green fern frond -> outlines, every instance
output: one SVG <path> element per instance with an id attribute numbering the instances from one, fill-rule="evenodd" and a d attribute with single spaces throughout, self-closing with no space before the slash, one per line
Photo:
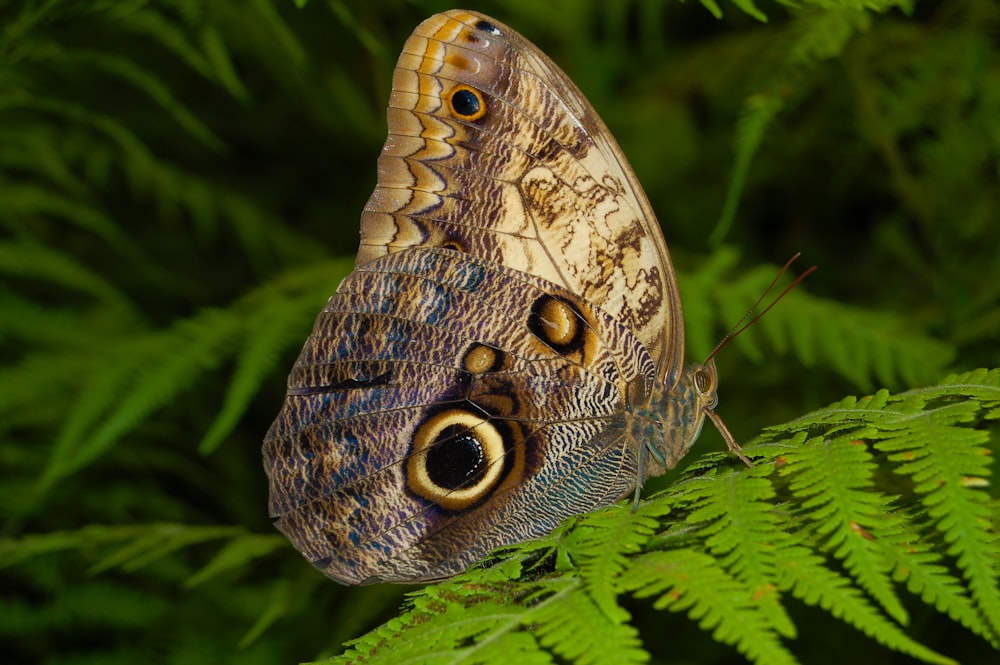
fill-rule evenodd
<path id="1" fill-rule="evenodd" d="M 643 502 L 633 511 L 630 506 L 619 505 L 588 515 L 560 542 L 560 550 L 585 572 L 583 576 L 588 584 L 588 590 L 594 603 L 614 624 L 629 620 L 629 614 L 617 604 L 618 590 L 615 583 L 616 579 L 627 566 L 627 556 L 639 552 L 644 544 L 655 531 L 661 518 L 669 511 L 669 506 L 663 503 Z"/>
<path id="2" fill-rule="evenodd" d="M 103 304 L 119 310 L 121 314 L 134 314 L 134 307 L 120 289 L 93 271 L 66 254 L 33 242 L 0 242 L 0 274 L 13 278 L 32 280 L 36 283 L 48 283 L 67 291 L 73 291 L 93 297 Z"/>
<path id="3" fill-rule="evenodd" d="M 236 367 L 220 410 L 198 445 L 199 453 L 209 454 L 217 448 L 236 425 L 244 413 L 250 401 L 259 389 L 262 382 L 280 358 L 280 351 L 288 346 L 302 329 L 303 309 L 298 301 L 275 303 L 265 309 L 255 312 L 246 329 L 250 333 L 244 336 L 244 347 L 237 360 Z"/>
<path id="4" fill-rule="evenodd" d="M 310 267 L 287 274 L 247 296 L 233 308 L 244 322 L 235 369 L 221 409 L 197 447 L 201 453 L 207 454 L 215 450 L 236 425 L 264 380 L 274 368 L 282 351 L 300 340 L 302 331 L 307 329 L 317 310 L 316 305 L 330 292 L 331 275 L 344 274 L 349 270 L 348 261 L 341 260 Z"/>
<path id="5" fill-rule="evenodd" d="M 65 48 L 58 42 L 45 40 L 43 31 L 30 29 L 40 23 L 58 26 L 61 22 L 100 21 L 104 28 L 122 35 L 129 35 L 163 47 L 183 63 L 202 76 L 222 84 L 228 92 L 238 98 L 246 98 L 247 91 L 235 72 L 229 51 L 217 27 L 209 21 L 206 10 L 189 4 L 187 10 L 171 2 L 162 7 L 139 2 L 131 3 L 94 2 L 88 5 L 82 12 L 66 5 L 24 9 L 6 36 L 9 42 L 16 45 L 23 58 L 22 63 L 34 63 L 49 57 L 59 67 L 84 61 L 89 54 L 102 56 L 111 54 L 100 51 L 81 52 Z M 151 71 L 140 69 L 130 62 L 131 72 L 116 68 L 113 62 L 104 60 L 92 64 L 146 91 L 161 104 L 173 96 Z M 202 124 L 191 115 L 181 119 L 180 125 L 190 127 Z M 189 115 L 180 105 L 170 102 L 162 105 L 168 110 Z M 201 127 L 194 133 L 204 139 L 206 128 Z M 248 9 L 260 11 L 260 2 Z"/>
<path id="6" fill-rule="evenodd" d="M 266 556 L 278 549 L 285 547 L 285 542 L 279 534 L 269 535 L 239 533 L 232 535 L 229 531 L 222 530 L 222 535 L 229 537 L 228 541 L 211 560 L 196 573 L 186 580 L 185 586 L 189 588 L 203 584 L 221 574 L 236 569 L 245 567 L 251 562 L 261 557 Z M 200 542 L 202 541 L 189 539 L 188 542 Z"/>
<path id="7" fill-rule="evenodd" d="M 790 64 L 801 66 L 810 64 L 840 55 L 849 42 L 858 32 L 862 32 L 870 26 L 871 18 L 865 7 L 854 5 L 810 11 L 803 11 L 794 17 L 791 28 L 793 42 L 788 49 L 787 57 Z M 884 11 L 885 7 L 879 10 Z"/>
<path id="8" fill-rule="evenodd" d="M 739 255 L 735 248 L 722 247 L 700 264 L 696 272 L 679 272 L 678 283 L 684 310 L 687 353 L 693 357 L 704 358 L 715 346 L 719 321 L 725 314 L 720 315 L 714 294 L 715 290 L 726 284 L 721 288 L 727 288 L 726 278 L 730 270 L 735 268 L 739 260 Z M 740 318 L 724 321 L 728 326 Z M 748 335 L 744 335 L 736 339 L 741 342 Z M 744 309 L 754 302 L 755 295 Z"/>
<path id="9" fill-rule="evenodd" d="M 67 551 L 80 550 L 105 550 L 109 548 L 116 548 L 113 553 L 107 555 L 91 570 L 96 573 L 113 568 L 136 569 L 163 555 L 165 550 L 173 551 L 193 544 L 222 539 L 244 538 L 246 534 L 242 528 L 222 526 L 202 527 L 179 524 L 149 524 L 124 526 L 94 525 L 75 530 L 0 539 L 0 569 L 44 556 Z"/>
<path id="10" fill-rule="evenodd" d="M 86 378 L 78 388 L 79 398 L 65 420 L 38 488 L 43 492 L 58 480 L 81 469 L 113 446 L 127 433 L 147 421 L 158 408 L 195 384 L 196 380 L 238 352 L 237 368 L 223 408 L 203 440 L 202 447 L 205 452 L 214 449 L 234 426 L 283 348 L 299 339 L 339 276 L 347 272 L 349 261 L 341 260 L 314 265 L 291 273 L 256 291 L 224 310 L 203 310 L 189 319 L 181 320 L 168 330 L 153 331 L 124 340 L 100 340 L 97 348 L 90 349 L 80 372 Z"/>
<path id="11" fill-rule="evenodd" d="M 948 545 L 947 554 L 955 557 L 957 565 L 967 580 L 973 601 L 991 628 L 994 641 L 1000 638 L 1000 575 L 996 562 L 997 544 L 995 510 L 982 488 L 988 484 L 990 451 L 983 446 L 990 438 L 986 431 L 971 429 L 966 425 L 981 418 L 984 408 L 995 413 L 1000 401 L 1000 372 L 978 372 L 949 377 L 942 385 L 923 391 L 913 391 L 898 406 L 900 411 L 883 413 L 883 432 L 874 444 L 877 449 L 889 453 L 889 461 L 897 463 L 894 472 L 911 478 L 915 484 L 913 488 Z"/>
<path id="12" fill-rule="evenodd" d="M 859 582 L 889 608 L 895 601 L 876 572 L 891 563 L 897 579 L 911 579 L 910 588 L 933 602 L 943 604 L 949 614 L 996 645 L 998 598 L 994 516 L 989 497 L 983 490 L 989 473 L 986 431 L 968 427 L 987 418 L 997 418 L 996 406 L 1000 400 L 1000 370 L 981 370 L 948 378 L 936 386 L 891 397 L 886 390 L 860 400 L 850 398 L 792 423 L 788 431 L 829 430 L 825 436 L 811 438 L 812 444 L 788 455 L 789 465 L 782 474 L 796 474 L 795 465 L 803 465 L 804 474 L 791 482 L 792 489 L 807 500 L 802 508 L 820 507 L 810 518 L 822 522 L 819 532 L 829 537 L 830 547 L 841 545 L 837 553 L 853 573 L 866 577 Z M 948 580 L 936 557 L 915 555 L 926 550 L 928 534 L 911 529 L 900 532 L 901 525 L 887 502 L 870 488 L 871 456 L 864 447 L 866 439 L 896 464 L 890 471 L 914 480 L 913 490 L 949 546 L 937 554 L 949 556 L 966 577 L 968 589 L 983 618 L 974 618 L 961 596 L 954 593 L 955 580 Z M 769 429 L 763 440 L 777 440 Z"/>
<path id="13" fill-rule="evenodd" d="M 0 393 L 5 397 L 0 403 L 0 413 L 4 429 L 11 428 L 36 426 L 40 423 L 58 423 L 65 415 L 62 402 L 51 399 L 53 392 L 68 391 L 60 394 L 71 394 L 78 387 L 73 377 L 85 376 L 91 366 L 88 358 L 58 356 L 53 354 L 29 353 L 16 365 L 0 373 Z M 20 504 L 27 498 L 23 493 L 17 497 Z"/>
<path id="14" fill-rule="evenodd" d="M 768 128 L 784 107 L 784 102 L 776 96 L 760 93 L 745 99 L 743 110 L 737 124 L 734 142 L 734 163 L 721 213 L 714 229 L 709 237 L 710 244 L 715 247 L 719 246 L 728 233 L 736 217 L 739 200 L 742 196 L 753 159 L 761 144 Z"/>
<path id="15" fill-rule="evenodd" d="M 191 16 L 182 12 L 186 26 L 168 18 L 157 7 L 146 5 L 145 11 L 121 12 L 114 16 L 115 26 L 125 32 L 155 41 L 176 55 L 190 67 L 206 78 L 214 80 L 223 85 L 228 92 L 238 99 L 247 99 L 249 93 L 236 73 L 230 52 L 218 28 L 206 21 L 204 16 Z M 193 37 L 197 37 L 198 44 L 194 43 Z"/>
<path id="16" fill-rule="evenodd" d="M 752 661 L 779 664 L 797 662 L 781 642 L 767 616 L 759 611 L 759 604 L 754 598 L 754 591 L 730 575 L 716 558 L 694 550 L 657 551 L 641 555 L 634 560 L 631 568 L 623 574 L 621 581 L 623 590 L 632 592 L 637 598 L 657 597 L 653 607 L 686 613 L 704 630 L 712 632 L 714 639 L 723 643 L 733 645 Z"/>
<path id="17" fill-rule="evenodd" d="M 246 584 L 239 592 L 206 579 L 185 589 L 179 584 L 190 569 L 181 562 L 215 544 L 223 544 L 222 552 L 239 546 L 246 550 L 242 564 L 224 567 L 231 574 L 267 554 L 266 547 L 288 547 L 280 534 L 252 535 L 240 527 L 195 527 L 177 523 L 124 526 L 91 526 L 76 530 L 0 539 L 0 569 L 15 565 L 5 580 L 17 579 L 16 587 L 30 590 L 29 595 L 4 597 L 0 619 L 0 635 L 7 644 L 13 636 L 50 643 L 54 634 L 72 642 L 80 634 L 90 643 L 83 657 L 72 662 L 131 663 L 149 660 L 149 643 L 141 644 L 153 625 L 183 626 L 184 619 L 198 623 L 198 648 L 212 654 L 230 653 L 257 609 L 276 611 L 266 600 L 281 583 Z M 163 657 L 174 662 L 205 663 L 204 654 L 183 653 L 191 648 L 172 629 L 169 640 L 159 642 Z M 94 557 L 101 559 L 88 573 L 77 564 Z M 285 582 L 284 586 L 301 595 L 302 585 Z M 177 556 L 178 545 L 194 546 L 181 557 Z M 260 662 L 275 662 L 279 655 L 272 653 Z M 145 573 L 141 584 L 134 583 L 140 569 Z M 227 620 L 222 617 L 231 609 L 236 611 Z M 113 634 L 122 639 L 102 639 Z M 101 567 L 112 559 L 111 568 Z M 162 554 L 162 548 L 175 554 Z M 96 643 L 93 635 L 103 636 Z M 284 607 L 296 607 L 290 601 Z"/>
<path id="18" fill-rule="evenodd" d="M 40 490 L 44 491 L 61 478 L 76 471 L 102 454 L 124 434 L 145 420 L 159 407 L 190 386 L 203 372 L 216 366 L 225 353 L 225 348 L 241 331 L 240 320 L 231 313 L 215 310 L 205 310 L 191 319 L 182 321 L 167 331 L 121 342 L 116 348 L 108 349 L 98 361 L 101 371 L 95 371 L 83 385 L 80 400 L 73 412 L 69 414 L 53 449 L 50 461 L 39 482 Z"/>
<path id="19" fill-rule="evenodd" d="M 35 301 L 6 294 L 0 294 L 0 311 L 4 311 L 4 316 L 0 318 L 0 344 L 23 344 L 28 343 L 41 348 L 63 348 L 72 347 L 90 340 L 90 335 L 83 336 L 74 326 L 79 323 L 79 312 L 45 306 Z M 100 328 L 99 323 L 95 321 L 94 328 Z M 4 383 L 3 377 L 0 377 L 0 384 Z M 114 326 L 119 322 L 115 318 Z"/>
<path id="20" fill-rule="evenodd" d="M 139 531 L 124 545 L 110 553 L 91 567 L 90 572 L 94 574 L 107 570 L 119 568 L 128 571 L 135 571 L 174 552 L 203 542 L 238 537 L 242 529 L 231 527 L 196 527 L 188 525 L 164 524 L 150 526 Z"/>
<path id="21" fill-rule="evenodd" d="M 519 630 L 523 609 L 506 597 L 491 597 L 484 593 L 460 594 L 449 586 L 433 590 L 425 596 L 412 598 L 414 609 L 349 645 L 349 650 L 330 663 L 363 663 L 368 662 L 391 663 L 455 663 L 496 662 L 503 657 L 507 663 L 512 658 L 524 662 L 552 662 L 541 658 L 537 642 L 530 634 Z M 409 639 L 408 631 L 419 632 L 420 640 Z M 387 650 L 383 647 L 391 642 L 392 648 Z"/>
<path id="22" fill-rule="evenodd" d="M 940 376 L 955 354 L 954 347 L 922 333 L 902 318 L 880 312 L 870 312 L 811 295 L 801 286 L 787 295 L 781 306 L 773 309 L 745 334 L 736 338 L 735 343 L 752 359 L 762 363 L 765 355 L 754 342 L 763 335 L 780 354 L 790 349 L 807 367 L 823 363 L 862 389 L 871 388 L 874 378 L 884 385 L 923 385 Z M 705 357 L 714 346 L 715 330 L 740 320 L 774 278 L 778 268 L 763 265 L 734 277 L 728 274 L 739 258 L 732 248 L 721 248 L 694 273 L 685 274 L 679 279 L 690 346 L 695 357 Z"/>
<path id="23" fill-rule="evenodd" d="M 0 181 L 0 192 L 5 203 L 4 215 L 0 215 L 0 222 L 12 230 L 22 227 L 30 228 L 30 220 L 47 217 L 73 226 L 102 238 L 112 247 L 127 255 L 135 255 L 135 245 L 104 211 L 95 206 L 90 202 L 84 202 L 46 187 L 35 184 L 25 184 Z M 39 107 L 38 100 L 33 100 L 32 107 Z"/>
<path id="24" fill-rule="evenodd" d="M 851 625 L 869 637 L 898 652 L 907 654 L 929 663 L 938 663 L 942 665 L 955 665 L 955 661 L 939 654 L 917 642 L 906 634 L 894 623 L 881 614 L 849 580 L 827 566 L 820 556 L 803 547 L 789 550 L 779 586 L 807 604 L 818 606 L 837 618 Z"/>
<path id="25" fill-rule="evenodd" d="M 907 591 L 917 596 L 926 604 L 945 614 L 961 625 L 991 642 L 995 648 L 1000 649 L 1000 642 L 992 635 L 972 604 L 960 580 L 953 576 L 948 567 L 941 564 L 945 557 L 931 550 L 931 544 L 917 541 L 910 536 L 911 529 L 903 529 L 899 535 L 891 535 L 883 548 L 886 557 L 891 558 L 893 563 L 893 581 L 897 583 L 905 582 Z"/>
<path id="26" fill-rule="evenodd" d="M 576 577 L 543 580 L 520 587 L 474 584 L 445 583 L 410 596 L 414 607 L 405 614 L 350 645 L 350 650 L 329 663 L 466 663 L 553 662 L 553 655 L 576 663 L 634 665 L 648 661 L 648 654 L 641 648 L 636 630 L 629 624 L 610 620 L 597 606 Z M 384 648 L 390 639 L 391 649 Z"/>
<path id="27" fill-rule="evenodd" d="M 674 498 L 686 501 L 699 496 L 686 520 L 701 526 L 700 535 L 724 568 L 747 584 L 753 603 L 745 603 L 771 622 L 771 628 L 788 637 L 794 637 L 795 630 L 780 602 L 781 593 L 789 593 L 811 605 L 818 605 L 873 638 L 900 652 L 907 653 L 928 662 L 949 663 L 953 662 L 916 642 L 878 612 L 849 580 L 827 567 L 803 537 L 793 514 L 766 503 L 776 496 L 767 476 L 774 473 L 774 466 L 762 465 L 750 470 L 706 475 L 692 480 L 702 486 L 690 494 L 682 487 Z M 823 447 L 821 443 L 811 441 L 811 445 L 765 449 L 754 445 L 754 452 L 764 452 L 784 472 L 787 457 L 805 448 Z M 887 587 L 887 570 L 880 575 L 870 575 L 875 581 L 872 585 L 883 590 Z M 798 469 L 787 471 L 798 479 Z M 898 618 L 905 622 L 907 616 L 903 611 Z M 897 600 L 890 607 L 901 608 Z M 816 475 L 823 476 L 823 470 L 819 468 Z M 889 594 L 894 601 L 895 596 L 890 589 Z"/>
<path id="28" fill-rule="evenodd" d="M 60 617 L 60 623 L 69 624 L 79 623 L 85 626 L 119 625 L 126 628 L 145 626 L 161 617 L 167 612 L 169 604 L 166 598 L 151 599 L 142 590 L 121 583 L 104 580 L 96 580 L 91 583 L 67 590 L 55 599 L 56 609 L 52 614 Z"/>
<path id="29" fill-rule="evenodd" d="M 901 319 L 886 313 L 866 312 L 819 299 L 800 291 L 790 295 L 802 321 L 823 321 L 823 332 L 809 326 L 801 326 L 788 330 L 791 334 L 783 338 L 790 339 L 800 358 L 815 357 L 816 350 L 821 350 L 839 373 L 863 388 L 870 388 L 872 373 L 884 385 L 920 385 L 928 382 L 932 376 L 939 374 L 954 356 L 954 349 L 946 344 L 921 334 Z"/>
<path id="30" fill-rule="evenodd" d="M 744 192 L 754 159 L 776 117 L 784 110 L 790 90 L 797 89 L 791 80 L 802 75 L 804 70 L 820 61 L 840 55 L 852 38 L 870 26 L 872 12 L 883 12 L 900 3 L 890 0 L 876 3 L 839 2 L 821 2 L 822 7 L 815 9 L 800 9 L 794 16 L 791 29 L 787 31 L 784 49 L 789 67 L 777 68 L 757 91 L 743 100 L 743 107 L 736 125 L 733 143 L 734 157 L 722 211 L 708 240 L 716 248 L 723 242 L 736 218 L 738 206 Z M 762 22 L 768 18 L 750 1 L 734 0 L 734 4 L 746 13 Z M 721 10 L 713 0 L 703 1 L 703 5 L 719 18 L 722 14 Z"/>
<path id="31" fill-rule="evenodd" d="M 891 501 L 875 491 L 872 479 L 876 466 L 863 441 L 856 439 L 864 433 L 858 432 L 849 435 L 823 440 L 816 445 L 804 446 L 783 456 L 786 463 L 780 470 L 781 474 L 791 479 L 789 487 L 795 499 L 796 508 L 812 524 L 824 550 L 843 561 L 846 569 L 871 596 L 877 600 L 891 617 L 901 624 L 908 624 L 908 614 L 897 597 L 888 574 L 892 564 L 880 543 L 889 535 L 895 533 L 896 521 L 890 513 Z"/>
<path id="32" fill-rule="evenodd" d="M 143 134 L 132 116 L 113 106 L 81 100 L 81 92 L 72 86 L 31 86 L 37 76 L 76 80 L 82 71 L 95 80 L 94 87 L 122 88 L 138 95 L 129 101 L 175 122 L 184 142 L 190 139 L 218 155 L 228 148 L 190 102 L 170 88 L 177 71 L 156 69 L 157 56 L 171 58 L 174 68 L 190 67 L 211 84 L 218 84 L 239 100 L 247 100 L 247 90 L 238 77 L 213 10 L 198 6 L 153 6 L 148 3 L 91 3 L 83 10 L 62 2 L 39 7 L 24 6 L 0 39 L 5 51 L 14 53 L 9 84 L 0 95 L 0 112 L 6 115 L 0 126 L 0 141 L 6 146 L 0 157 L 0 169 L 16 176 L 0 179 L 0 192 L 6 204 L 0 224 L 22 228 L 41 239 L 46 236 L 38 231 L 53 223 L 69 223 L 103 237 L 156 285 L 182 281 L 134 243 L 139 235 L 116 221 L 101 201 L 117 190 L 112 175 L 128 181 L 136 193 L 151 200 L 149 218 L 187 216 L 205 237 L 207 228 L 223 227 L 242 243 L 250 259 L 263 268 L 273 266 L 273 254 L 296 235 L 248 197 L 199 175 L 194 169 L 173 166 L 159 154 L 155 136 L 172 129 L 159 127 L 152 137 Z M 293 52 L 297 45 L 275 8 L 265 2 L 241 7 L 239 19 Z M 79 48 L 65 38 L 65 30 L 83 30 L 90 20 L 114 37 L 105 41 L 97 38 Z M 136 37 L 151 44 L 154 57 L 137 59 L 120 54 Z"/>
<path id="33" fill-rule="evenodd" d="M 246 296 L 234 308 L 244 322 L 244 330 L 234 372 L 222 408 L 199 445 L 199 451 L 206 455 L 219 445 L 237 423 L 267 375 L 273 368 L 282 350 L 299 341 L 302 332 L 315 317 L 316 305 L 328 297 L 331 285 L 350 270 L 352 262 L 348 259 L 338 259 L 289 272 Z"/>
<path id="34" fill-rule="evenodd" d="M 626 622 L 628 615 L 620 607 L 617 616 L 609 617 L 606 609 L 599 607 L 592 596 L 578 587 L 567 590 L 553 591 L 551 597 L 544 598 L 528 608 L 523 623 L 527 623 L 536 635 L 540 644 L 562 659 L 583 665 L 596 665 L 611 664 L 632 665 L 646 662 L 649 656 L 641 647 L 637 630 Z"/>
<path id="35" fill-rule="evenodd" d="M 683 489 L 683 500 L 691 502 L 686 522 L 698 528 L 709 551 L 731 575 L 740 581 L 750 591 L 750 602 L 763 615 L 772 630 L 785 637 L 794 638 L 797 630 L 780 602 L 777 586 L 781 549 L 789 546 L 790 540 L 780 530 L 778 517 L 768 501 L 774 498 L 775 492 L 767 476 L 771 471 L 767 466 L 761 466 L 744 473 L 724 472 L 688 481 Z"/>
<path id="36" fill-rule="evenodd" d="M 755 6 L 753 0 L 732 0 L 733 4 L 742 11 L 761 22 L 767 22 L 767 16 Z M 716 18 L 723 18 L 723 12 L 721 8 L 715 0 L 700 0 L 701 4 Z"/>
<path id="37" fill-rule="evenodd" d="M 53 47 L 58 58 L 68 61 L 73 61 L 93 67 L 95 71 L 109 74 L 126 82 L 142 92 L 160 108 L 166 112 L 176 123 L 194 138 L 215 151 L 222 151 L 226 145 L 188 109 L 175 98 L 169 87 L 150 71 L 121 58 L 115 54 L 110 54 L 90 49 L 86 50 L 71 50 L 60 47 Z"/>

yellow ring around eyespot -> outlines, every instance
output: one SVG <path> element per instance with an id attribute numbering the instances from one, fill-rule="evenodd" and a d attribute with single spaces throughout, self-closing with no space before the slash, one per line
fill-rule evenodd
<path id="1" fill-rule="evenodd" d="M 481 92 L 465 84 L 458 84 L 447 93 L 446 100 L 451 111 L 457 118 L 467 121 L 475 121 L 485 116 L 487 111 L 487 104 Z M 475 97 L 478 104 L 478 108 L 474 113 L 468 114 L 463 114 L 457 110 L 453 101 L 456 94 L 463 91 L 469 92 Z"/>
<path id="2" fill-rule="evenodd" d="M 503 471 L 505 450 L 503 438 L 495 426 L 480 415 L 460 410 L 450 410 L 432 416 L 421 425 L 414 436 L 413 449 L 406 468 L 408 487 L 414 493 L 448 510 L 462 510 L 481 500 L 495 487 Z M 440 486 L 432 480 L 427 469 L 428 452 L 443 430 L 452 426 L 463 427 L 473 434 L 482 447 L 486 458 L 487 469 L 485 475 L 475 484 L 454 490 Z"/>

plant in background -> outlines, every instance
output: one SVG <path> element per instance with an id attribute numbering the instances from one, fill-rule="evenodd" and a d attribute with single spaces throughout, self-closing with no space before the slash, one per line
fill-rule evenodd
<path id="1" fill-rule="evenodd" d="M 691 357 L 700 357 L 755 297 L 777 263 L 799 249 L 822 268 L 721 358 L 722 413 L 762 464 L 743 470 L 699 443 L 688 467 L 632 514 L 625 505 L 578 518 L 550 537 L 500 555 L 497 565 L 413 593 L 397 618 L 401 587 L 337 588 L 306 565 L 268 524 L 259 442 L 280 403 L 286 372 L 315 315 L 350 266 L 355 252 L 359 212 L 373 184 L 392 61 L 412 26 L 444 5 L 267 0 L 51 2 L 0 2 L 0 524 L 0 632 L 7 662 L 293 662 L 330 656 L 362 634 L 340 659 L 428 659 L 429 648 L 453 662 L 487 662 L 501 653 L 585 662 L 725 661 L 736 649 L 757 662 L 871 660 L 874 643 L 931 662 L 995 659 L 998 637 L 996 491 L 990 483 L 998 374 L 970 369 L 999 366 L 1000 267 L 995 238 L 1000 209 L 999 11 L 989 0 L 918 4 L 805 3 L 801 6 L 655 3 L 514 3 L 480 7 L 532 38 L 574 77 L 616 134 L 658 212 L 679 271 Z"/>

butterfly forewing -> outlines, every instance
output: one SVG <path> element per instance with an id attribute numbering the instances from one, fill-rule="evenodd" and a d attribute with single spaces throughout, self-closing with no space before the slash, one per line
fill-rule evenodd
<path id="1" fill-rule="evenodd" d="M 678 372 L 683 354 L 682 318 L 675 277 L 659 225 L 635 176 L 614 139 L 583 94 L 544 53 L 510 28 L 484 15 L 456 10 L 432 17 L 420 25 L 407 42 L 395 72 L 389 111 L 389 136 L 379 161 L 379 182 L 363 215 L 359 264 L 384 253 L 418 245 L 453 247 L 545 278 L 585 297 L 628 324 L 661 365 L 662 373 Z"/>

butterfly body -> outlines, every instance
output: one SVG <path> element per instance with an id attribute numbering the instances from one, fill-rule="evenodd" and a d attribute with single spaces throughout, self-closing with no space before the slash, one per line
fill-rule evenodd
<path id="1" fill-rule="evenodd" d="M 378 163 L 378 184 L 362 215 L 362 238 L 355 269 L 341 284 L 319 317 L 289 379 L 288 398 L 264 442 L 265 467 L 271 483 L 270 509 L 277 526 L 314 565 L 342 583 L 431 580 L 455 574 L 499 547 L 549 532 L 565 518 L 612 503 L 680 459 L 693 442 L 715 400 L 715 366 L 683 366 L 683 336 L 680 303 L 666 245 L 650 206 L 613 138 L 582 94 L 544 54 L 511 29 L 474 12 L 452 11 L 424 21 L 407 42 L 395 70 L 388 114 L 389 136 Z"/>

